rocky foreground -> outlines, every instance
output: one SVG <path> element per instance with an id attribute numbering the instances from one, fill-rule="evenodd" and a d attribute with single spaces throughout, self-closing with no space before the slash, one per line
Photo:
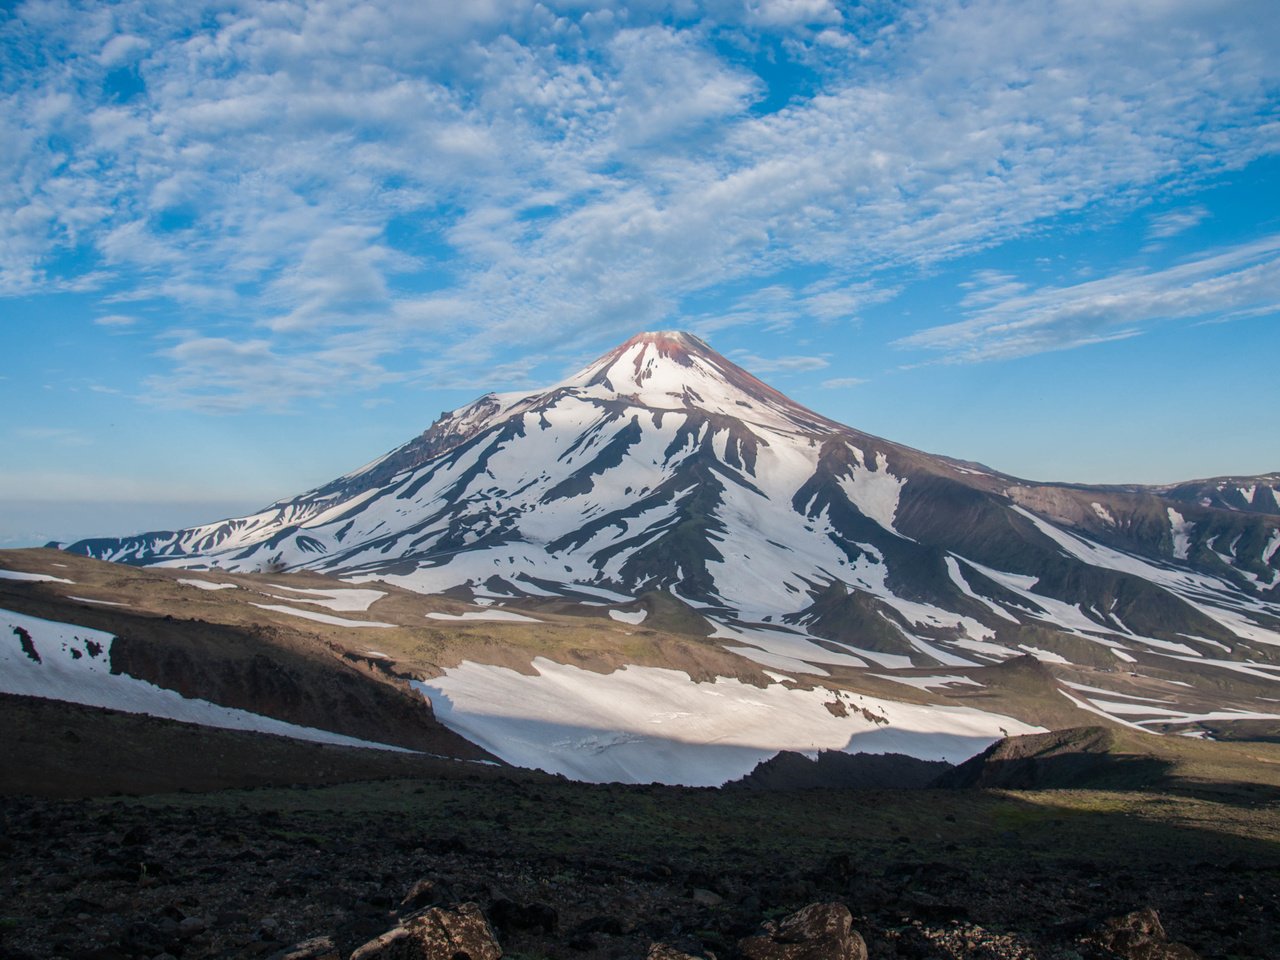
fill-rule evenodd
<path id="1" fill-rule="evenodd" d="M 723 960 L 857 960 L 861 958 L 1230 958 L 1275 956 L 1280 939 L 1280 824 L 1273 798 L 1225 803 L 1188 797 L 1068 792 L 1023 795 L 980 791 L 813 791 L 785 794 L 480 780 L 410 780 L 314 789 L 230 791 L 150 798 L 67 801 L 6 798 L 0 844 L 0 956 L 10 958 L 361 958 L 671 960 L 680 954 Z"/>

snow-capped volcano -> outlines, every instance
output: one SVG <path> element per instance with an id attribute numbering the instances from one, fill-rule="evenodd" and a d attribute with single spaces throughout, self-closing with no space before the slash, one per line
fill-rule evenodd
<path id="1" fill-rule="evenodd" d="M 840 425 L 791 401 L 687 333 L 641 333 L 552 388 L 527 393 L 489 394 L 442 417 L 424 434 L 357 471 L 252 516 L 175 532 L 76 543 L 68 550 L 118 562 L 251 570 L 280 566 L 383 580 L 416 590 L 482 597 L 555 596 L 615 605 L 661 591 L 701 612 L 717 636 L 734 638 L 765 665 L 972 666 L 1033 652 L 1040 658 L 1125 665 L 1150 656 L 1219 665 L 1269 678 L 1280 653 L 1280 516 L 1228 510 L 1142 488 L 1096 488 L 1026 483 L 975 464 L 933 456 Z"/>

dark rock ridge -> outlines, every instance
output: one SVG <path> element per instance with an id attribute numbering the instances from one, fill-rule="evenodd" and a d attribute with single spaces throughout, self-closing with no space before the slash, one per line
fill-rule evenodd
<path id="1" fill-rule="evenodd" d="M 847 753 L 823 750 L 813 759 L 794 751 L 783 751 L 761 763 L 748 775 L 725 785 L 727 789 L 785 790 L 826 789 L 919 789 L 928 787 L 954 767 L 945 761 L 927 761 L 899 754 Z"/>
<path id="2" fill-rule="evenodd" d="M 1099 726 L 1076 728 L 1002 739 L 981 753 L 939 776 L 934 786 L 955 788 L 1046 789 L 1140 789 L 1159 783 L 1172 767 L 1168 760 L 1127 750 L 1118 741 L 1118 735 L 1113 729 Z"/>
<path id="3" fill-rule="evenodd" d="M 359 470 L 254 515 L 179 531 L 80 541 L 66 549 L 100 559 L 248 571 L 273 567 L 379 577 L 414 590 L 460 595 L 581 597 L 608 590 L 621 601 L 665 593 L 720 624 L 762 627 L 813 643 L 814 659 L 851 648 L 907 658 L 917 666 L 990 663 L 1027 652 L 1118 669 L 1152 660 L 1180 670 L 1183 661 L 1280 663 L 1280 512 L 1275 475 L 1159 487 L 1096 487 L 1028 482 L 977 464 L 929 454 L 849 428 L 798 405 L 686 333 L 635 336 L 561 384 L 524 394 L 489 394 L 442 417 L 425 433 Z"/>

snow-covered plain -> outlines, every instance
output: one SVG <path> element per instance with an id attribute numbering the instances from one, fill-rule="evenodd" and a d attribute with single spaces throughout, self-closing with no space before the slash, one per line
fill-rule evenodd
<path id="1" fill-rule="evenodd" d="M 298 725 L 197 699 L 186 698 L 178 693 L 127 675 L 111 673 L 110 654 L 113 635 L 102 631 L 0 609 L 0 692 L 44 698 L 113 709 L 220 728 L 261 732 L 315 742 L 409 752 L 403 748 L 361 740 L 336 733 Z M 24 642 L 30 645 L 34 657 L 23 650 Z"/>
<path id="2" fill-rule="evenodd" d="M 761 689 L 723 676 L 710 683 L 695 683 L 682 671 L 631 665 L 604 675 L 538 658 L 532 662 L 537 674 L 531 677 L 506 668 L 467 661 L 432 680 L 414 684 L 431 699 L 437 716 L 445 725 L 508 761 L 591 782 L 657 782 L 702 786 L 718 785 L 749 773 L 756 764 L 782 750 L 900 753 L 924 759 L 965 760 L 1002 736 L 1042 731 L 1016 719 L 963 707 L 915 705 L 818 688 L 805 690 L 775 683 Z M 848 716 L 835 716 L 825 705 L 841 699 Z M 862 709 L 883 722 L 867 719 Z"/>

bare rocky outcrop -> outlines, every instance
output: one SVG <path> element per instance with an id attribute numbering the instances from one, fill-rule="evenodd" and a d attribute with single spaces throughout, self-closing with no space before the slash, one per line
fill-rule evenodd
<path id="1" fill-rule="evenodd" d="M 795 751 L 783 751 L 757 765 L 751 773 L 724 786 L 729 789 L 774 790 L 837 789 L 917 789 L 929 787 L 942 775 L 955 768 L 943 761 L 927 761 L 899 754 L 845 753 L 841 751 L 820 751 L 815 760 Z"/>
<path id="2" fill-rule="evenodd" d="M 1088 938 L 1088 942 L 1101 947 L 1124 960 L 1199 960 L 1199 955 L 1185 945 L 1170 941 L 1157 912 L 1150 906 L 1133 912 L 1106 920 L 1101 929 Z"/>
<path id="3" fill-rule="evenodd" d="M 350 960 L 501 960 L 503 951 L 478 904 L 467 902 L 452 910 L 434 907 L 409 918 L 396 927 L 362 946 L 352 953 Z"/>
<path id="4" fill-rule="evenodd" d="M 742 939 L 737 946 L 747 960 L 867 960 L 868 955 L 866 943 L 858 932 L 852 929 L 852 917 L 848 907 L 839 902 L 811 904 L 777 923 L 766 922 L 760 935 Z"/>
<path id="5" fill-rule="evenodd" d="M 1109 728 L 1091 726 L 1006 738 L 996 742 L 986 750 L 938 778 L 934 786 L 949 788 L 1058 789 L 1109 788 L 1140 788 L 1157 782 L 1168 773 L 1170 763 L 1156 756 L 1133 753 L 1119 743 L 1115 731 Z"/>

